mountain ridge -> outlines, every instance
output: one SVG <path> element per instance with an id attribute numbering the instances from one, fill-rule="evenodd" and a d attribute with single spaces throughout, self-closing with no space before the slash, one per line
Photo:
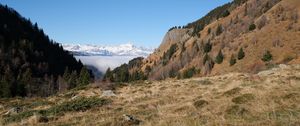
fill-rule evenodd
<path id="1" fill-rule="evenodd" d="M 140 56 L 147 57 L 151 52 L 152 54 L 153 50 L 152 48 L 140 47 L 138 47 L 130 43 L 125 43 L 127 44 L 113 45 L 115 46 L 111 45 L 106 46 L 89 44 L 62 44 L 62 45 L 64 49 L 69 51 L 76 56 Z"/>

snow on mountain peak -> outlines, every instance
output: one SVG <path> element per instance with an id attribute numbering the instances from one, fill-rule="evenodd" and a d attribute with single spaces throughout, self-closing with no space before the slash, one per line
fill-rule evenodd
<path id="1" fill-rule="evenodd" d="M 153 52 L 153 48 L 138 47 L 131 43 L 125 43 L 127 44 L 122 44 L 114 46 L 110 46 L 92 45 L 88 44 L 84 45 L 76 44 L 62 44 L 63 48 L 71 52 L 75 55 L 85 56 L 89 56 L 93 55 L 93 56 L 97 55 L 102 56 L 141 56 L 145 57 L 149 55 L 149 54 Z"/>

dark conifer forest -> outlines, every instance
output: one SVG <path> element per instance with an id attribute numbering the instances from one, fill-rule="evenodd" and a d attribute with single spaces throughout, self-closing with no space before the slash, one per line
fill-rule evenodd
<path id="1" fill-rule="evenodd" d="M 61 45 L 50 39 L 36 23 L 33 24 L 29 19 L 26 19 L 13 9 L 6 6 L 0 5 L 0 97 L 30 96 L 46 96 L 69 89 L 88 84 L 91 79 L 89 73 L 80 61 L 76 60 L 73 55 L 63 49 Z"/>

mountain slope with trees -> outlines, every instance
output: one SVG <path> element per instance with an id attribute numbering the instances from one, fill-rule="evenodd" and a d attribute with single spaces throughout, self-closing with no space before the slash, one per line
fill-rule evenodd
<path id="1" fill-rule="evenodd" d="M 165 36 L 160 46 L 148 57 L 143 60 L 140 69 L 147 78 L 151 80 L 157 80 L 169 78 L 183 78 L 197 76 L 207 76 L 223 74 L 230 72 L 242 72 L 255 73 L 281 63 L 290 64 L 299 63 L 300 46 L 300 34 L 299 36 L 300 26 L 299 16 L 300 10 L 300 2 L 297 0 L 235 0 L 231 2 L 216 8 L 200 19 L 181 27 L 174 27 L 169 30 Z"/>
<path id="2" fill-rule="evenodd" d="M 33 24 L 29 19 L 26 19 L 13 9 L 3 5 L 0 5 L 0 76 L 0 97 L 30 96 L 47 96 L 57 92 L 76 87 L 79 85 L 86 84 L 90 79 L 89 73 L 79 60 L 79 62 L 70 54 L 62 48 L 62 46 L 52 40 L 38 27 L 37 23 Z M 77 78 L 83 78 L 78 80 Z"/>

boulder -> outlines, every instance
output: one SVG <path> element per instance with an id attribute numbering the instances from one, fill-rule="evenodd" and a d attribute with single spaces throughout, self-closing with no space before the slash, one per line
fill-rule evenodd
<path id="1" fill-rule="evenodd" d="M 124 114 L 123 116 L 124 122 L 123 120 L 123 125 L 127 126 L 138 125 L 142 122 L 141 121 L 130 115 Z"/>
<path id="2" fill-rule="evenodd" d="M 105 90 L 104 92 L 103 90 L 102 97 L 113 97 L 117 95 L 111 90 Z"/>
<path id="3" fill-rule="evenodd" d="M 12 115 L 20 113 L 22 110 L 20 107 L 14 107 L 12 108 L 5 113 L 4 115 Z"/>

